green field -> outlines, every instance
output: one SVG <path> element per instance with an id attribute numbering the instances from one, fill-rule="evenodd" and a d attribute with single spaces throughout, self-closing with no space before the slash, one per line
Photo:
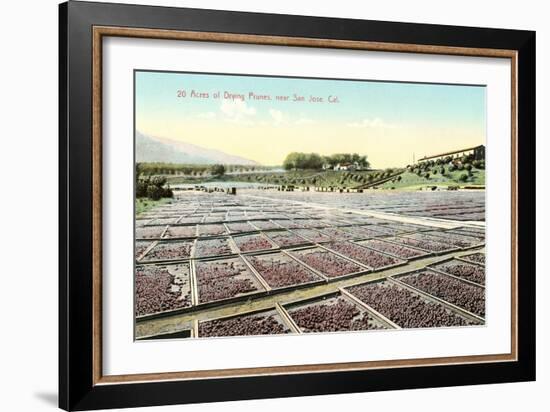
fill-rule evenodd
<path id="1" fill-rule="evenodd" d="M 141 171 L 146 175 L 161 175 L 165 177 L 169 185 L 184 184 L 198 185 L 214 182 L 238 182 L 260 184 L 260 185 L 326 187 L 355 188 L 365 188 L 371 184 L 381 189 L 410 190 L 416 190 L 436 187 L 463 186 L 485 187 L 485 169 L 472 167 L 470 174 L 465 167 L 471 168 L 469 164 L 457 166 L 463 170 L 448 171 L 451 167 L 434 164 L 430 166 L 420 166 L 416 165 L 410 170 L 392 168 L 383 170 L 355 171 L 311 170 L 294 170 L 282 171 L 278 168 L 260 170 L 253 167 L 247 169 L 241 166 L 226 166 L 226 173 L 219 176 L 211 175 L 211 166 L 191 166 L 191 173 L 188 165 L 158 164 L 140 164 Z M 140 214 L 152 207 L 148 201 L 143 202 L 147 204 L 140 204 L 137 209 Z M 402 174 L 392 178 L 404 170 Z M 443 175 L 440 170 L 446 170 Z M 384 181 L 391 176 L 390 180 Z M 416 173 L 420 169 L 420 174 Z"/>
<path id="2" fill-rule="evenodd" d="M 431 172 L 429 178 L 424 177 L 426 173 L 422 173 L 421 176 L 407 171 L 401 175 L 401 180 L 388 181 L 378 187 L 384 189 L 417 190 L 423 188 L 436 186 L 440 187 L 457 186 L 478 186 L 480 187 L 485 185 L 485 170 L 473 168 L 471 177 L 470 175 L 466 181 L 461 181 L 460 176 L 468 172 L 464 170 L 461 171 L 457 170 L 451 172 L 447 172 L 443 175 L 439 172 L 435 174 Z"/>
<path id="3" fill-rule="evenodd" d="M 153 162 L 148 163 L 144 162 L 136 165 L 137 170 L 144 176 L 152 175 L 175 176 L 181 176 L 189 178 L 204 176 L 208 175 L 214 165 L 182 164 L 173 163 Z M 269 170 L 273 168 L 271 167 L 256 165 L 224 165 L 226 172 L 235 172 L 242 173 Z"/>
<path id="4" fill-rule="evenodd" d="M 254 173 L 234 174 L 214 177 L 216 176 L 196 178 L 181 176 L 168 176 L 168 184 L 197 184 L 218 181 L 234 181 L 256 183 L 270 185 L 288 185 L 303 186 L 326 187 L 335 186 L 352 188 L 376 181 L 389 173 L 393 173 L 392 169 L 384 171 L 335 171 L 331 170 L 325 171 L 311 170 L 307 170 L 267 173 Z"/>
<path id="5" fill-rule="evenodd" d="M 136 198 L 135 209 L 136 217 L 139 217 L 139 215 L 144 213 L 157 206 L 173 202 L 171 198 L 163 198 L 159 200 L 153 200 L 146 198 Z"/>

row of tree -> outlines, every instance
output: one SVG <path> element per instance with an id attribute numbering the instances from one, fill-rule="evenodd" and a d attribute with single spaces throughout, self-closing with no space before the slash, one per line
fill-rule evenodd
<path id="1" fill-rule="evenodd" d="M 203 176 L 206 174 L 211 174 L 218 175 L 227 172 L 252 172 L 258 170 L 266 170 L 266 167 L 257 165 L 223 165 L 219 164 L 209 165 L 193 165 L 172 163 L 152 162 L 140 163 L 140 170 L 142 175 L 178 175 L 199 176 Z M 223 168 L 223 173 L 220 173 L 222 166 Z"/>
<path id="2" fill-rule="evenodd" d="M 356 164 L 360 167 L 366 169 L 371 167 L 366 155 L 360 155 L 356 153 L 342 153 L 325 156 L 320 155 L 316 153 L 309 153 L 293 152 L 287 155 L 283 163 L 284 170 L 321 170 L 325 164 L 326 165 L 333 167 L 339 164 Z"/>

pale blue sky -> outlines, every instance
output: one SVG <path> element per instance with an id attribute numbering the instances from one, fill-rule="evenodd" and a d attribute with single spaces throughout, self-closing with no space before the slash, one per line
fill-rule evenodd
<path id="1" fill-rule="evenodd" d="M 385 136 L 376 143 L 393 148 L 409 136 L 418 143 L 418 155 L 429 154 L 431 146 L 443 149 L 459 148 L 473 143 L 485 144 L 485 87 L 385 82 L 245 76 L 239 76 L 136 71 L 136 129 L 151 135 L 196 143 L 202 141 L 195 135 L 202 125 L 206 128 L 203 137 L 204 145 L 212 147 L 217 144 L 207 138 L 214 133 L 213 124 L 221 126 L 230 122 L 232 127 L 224 129 L 229 133 L 241 133 L 243 128 L 263 128 L 285 126 L 285 136 L 302 135 L 329 128 L 342 131 L 341 137 L 347 136 L 355 142 L 358 152 L 368 152 L 372 147 L 373 139 L 368 147 L 364 147 L 364 140 L 357 137 L 358 129 L 370 136 Z M 312 95 L 326 100 L 322 103 L 279 101 L 274 98 L 278 95 L 291 95 L 295 93 L 304 96 L 306 100 Z M 223 99 L 224 92 L 245 95 L 245 102 L 236 103 Z M 249 100 L 248 92 L 273 96 L 271 101 Z M 420 134 L 433 135 L 432 139 L 439 136 L 446 141 L 433 144 L 422 139 Z M 202 99 L 189 97 L 191 90 L 209 94 L 210 98 Z M 329 95 L 338 97 L 339 103 L 331 104 L 325 102 Z M 187 98 L 178 98 L 177 90 L 186 90 Z M 215 92 L 221 92 L 222 98 L 216 100 L 212 97 Z M 380 163 L 392 161 L 390 157 Z M 329 146 L 325 145 L 327 151 L 332 151 Z M 394 156 L 394 161 L 398 162 L 399 157 Z M 290 144 L 288 150 L 296 148 Z M 290 143 L 295 137 L 288 137 Z M 244 155 L 251 155 L 246 153 L 232 153 Z M 267 158 L 257 160 L 267 162 Z"/>

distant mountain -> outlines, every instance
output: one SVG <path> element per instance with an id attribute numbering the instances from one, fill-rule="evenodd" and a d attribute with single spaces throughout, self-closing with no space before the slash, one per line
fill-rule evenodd
<path id="1" fill-rule="evenodd" d="M 159 162 L 189 164 L 227 164 L 250 165 L 258 165 L 258 163 L 252 160 L 228 154 L 218 150 L 204 148 L 193 144 L 173 140 L 165 138 L 159 138 L 143 134 L 143 133 L 136 131 L 135 139 L 136 145 L 136 162 Z"/>

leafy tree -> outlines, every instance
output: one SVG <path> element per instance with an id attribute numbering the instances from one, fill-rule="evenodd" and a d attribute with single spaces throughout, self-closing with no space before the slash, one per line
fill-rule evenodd
<path id="1" fill-rule="evenodd" d="M 460 175 L 459 180 L 462 182 L 466 182 L 468 179 L 468 174 L 464 173 Z"/>
<path id="2" fill-rule="evenodd" d="M 161 198 L 169 198 L 173 197 L 173 193 L 169 186 L 165 187 L 164 186 L 168 180 L 162 176 L 148 176 L 144 178 L 137 177 L 136 184 L 136 197 L 141 198 L 147 197 L 153 200 L 158 200 Z"/>
<path id="3" fill-rule="evenodd" d="M 293 152 L 289 154 L 288 154 L 285 159 L 283 163 L 283 166 L 285 170 L 297 170 L 301 164 L 303 164 L 304 153 Z"/>
<path id="4" fill-rule="evenodd" d="M 291 152 L 285 159 L 283 163 L 283 167 L 287 170 L 303 170 L 307 169 L 318 170 L 322 168 L 324 162 L 323 157 L 315 153 L 307 153 Z"/>
<path id="5" fill-rule="evenodd" d="M 293 152 L 288 154 L 283 163 L 284 170 L 304 170 L 306 169 L 317 170 L 321 169 L 324 164 L 328 164 L 333 167 L 339 164 L 350 163 L 352 164 L 356 162 L 361 168 L 369 168 L 370 166 L 366 156 L 362 156 L 356 153 L 345 153 L 335 154 L 328 156 L 322 156 L 316 153 L 307 153 Z"/>
<path id="6" fill-rule="evenodd" d="M 138 179 L 136 182 L 136 197 L 138 198 L 142 198 L 147 197 L 147 193 L 148 181 L 143 179 Z"/>
<path id="7" fill-rule="evenodd" d="M 162 196 L 163 192 L 162 188 L 152 184 L 147 186 L 147 197 L 153 200 L 159 200 Z"/>
<path id="8" fill-rule="evenodd" d="M 213 165 L 210 169 L 211 174 L 215 176 L 222 176 L 224 175 L 226 170 L 224 165 L 222 164 L 215 164 L 217 165 Z"/>
<path id="9" fill-rule="evenodd" d="M 485 169 L 485 161 L 483 160 L 474 160 L 473 163 L 472 163 L 475 168 L 480 169 Z"/>
<path id="10" fill-rule="evenodd" d="M 311 153 L 306 155 L 305 156 L 303 168 L 306 169 L 318 170 L 322 169 L 323 163 L 323 159 L 319 154 L 315 153 Z"/>

